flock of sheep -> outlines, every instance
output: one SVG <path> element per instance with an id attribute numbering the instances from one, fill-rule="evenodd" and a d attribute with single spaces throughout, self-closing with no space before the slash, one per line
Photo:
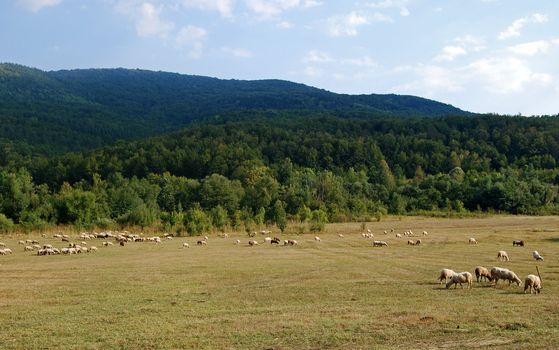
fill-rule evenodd
<path id="1" fill-rule="evenodd" d="M 165 234 L 162 238 L 158 236 L 146 237 L 136 234 L 132 234 L 126 231 L 120 232 L 105 231 L 98 233 L 83 232 L 78 236 L 80 243 L 71 242 L 69 236 L 61 233 L 54 234 L 53 238 L 58 239 L 62 242 L 66 242 L 67 247 L 57 248 L 49 244 L 41 244 L 36 240 L 28 239 L 24 241 L 20 240 L 17 244 L 24 245 L 24 251 L 36 252 L 38 256 L 63 254 L 67 255 L 97 252 L 97 246 L 88 246 L 87 241 L 94 239 L 103 239 L 102 245 L 106 247 L 114 245 L 111 239 L 122 246 L 130 242 L 148 242 L 161 243 L 162 239 L 173 240 L 172 234 Z M 508 269 L 500 267 L 493 267 L 489 269 L 482 266 L 477 266 L 474 271 L 478 283 L 484 280 L 491 282 L 496 286 L 499 280 L 507 280 L 509 284 L 516 283 L 519 287 L 522 282 L 514 272 Z M 440 270 L 439 280 L 447 289 L 454 285 L 455 289 L 459 285 L 467 284 L 468 288 L 472 288 L 473 278 L 471 272 L 456 272 L 447 268 Z M 524 280 L 524 292 L 531 292 L 540 293 L 542 288 L 542 282 L 540 277 L 530 273 Z M 277 237 L 265 237 L 261 243 L 269 243 L 273 245 L 295 246 L 299 244 L 298 240 L 288 239 L 281 239 Z M 506 251 L 501 250 L 497 252 L 497 259 L 502 262 L 506 262 L 510 260 Z M 0 256 L 14 253 L 4 243 L 0 242 Z M 254 232 L 249 235 L 248 246 L 253 247 L 259 245 L 258 240 L 253 239 L 258 234 Z M 373 240 L 372 247 L 389 247 L 388 243 L 383 240 Z M 409 230 L 402 233 L 394 234 L 397 239 L 406 236 L 414 236 L 413 231 Z M 361 236 L 367 239 L 374 239 L 374 234 L 368 228 Z M 422 244 L 421 239 L 409 239 L 406 244 L 416 246 Z M 197 241 L 197 245 L 204 246 L 208 244 L 209 237 L 205 236 Z M 532 256 L 537 261 L 545 260 L 538 251 L 533 251 Z M 513 240 L 513 246 L 525 247 L 524 240 Z M 469 244 L 478 244 L 477 240 L 472 237 L 468 239 Z M 313 238 L 317 243 L 323 241 L 318 235 Z M 259 233 L 263 235 L 271 234 L 271 231 L 264 230 Z M 182 248 L 190 248 L 189 243 L 183 242 Z M 228 234 L 222 233 L 220 238 L 228 238 Z M 239 246 L 242 241 L 238 239 L 233 242 Z M 344 238 L 344 234 L 338 234 L 339 238 Z M 427 236 L 427 232 L 423 230 L 422 235 Z M 388 235 L 388 231 L 383 231 L 384 235 Z M 395 229 L 391 229 L 392 234 Z"/>
<path id="2" fill-rule="evenodd" d="M 477 266 L 474 270 L 478 284 L 484 279 L 490 282 L 494 282 L 495 288 L 499 280 L 508 281 L 510 285 L 515 282 L 519 287 L 522 282 L 520 278 L 512 271 L 508 269 L 500 267 L 493 267 L 489 270 L 482 266 Z M 468 288 L 472 288 L 472 274 L 466 271 L 457 273 L 450 269 L 445 268 L 440 271 L 439 280 L 442 284 L 444 282 L 447 289 L 454 285 L 455 289 L 459 283 L 462 288 L 462 283 L 468 283 Z M 524 285 L 524 294 L 528 289 L 531 295 L 534 291 L 537 294 L 541 292 L 542 286 L 541 277 L 532 274 L 525 276 Z M 497 259 L 502 262 L 508 262 L 510 259 L 506 251 L 502 250 L 497 252 Z M 537 261 L 543 261 L 544 259 L 538 251 L 533 251 L 532 256 Z M 524 247 L 524 240 L 513 240 L 513 246 Z M 473 237 L 468 239 L 469 244 L 477 244 L 477 240 Z"/>

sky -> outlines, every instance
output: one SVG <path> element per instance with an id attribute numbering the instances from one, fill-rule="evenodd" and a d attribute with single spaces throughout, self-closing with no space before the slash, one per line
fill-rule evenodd
<path id="1" fill-rule="evenodd" d="M 11 62 L 46 70 L 86 68 L 136 68 L 233 79 L 282 79 L 302 83 L 335 92 L 351 94 L 390 93 L 420 96 L 451 104 L 472 112 L 528 115 L 559 114 L 559 0 L 368 0 L 360 1 L 296 0 L 0 0 L 0 62 Z"/>

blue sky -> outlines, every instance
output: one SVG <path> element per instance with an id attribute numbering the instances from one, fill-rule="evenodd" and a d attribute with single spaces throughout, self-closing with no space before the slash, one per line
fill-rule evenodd
<path id="1" fill-rule="evenodd" d="M 470 111 L 531 115 L 559 113 L 559 0 L 375 0 L 353 1 L 296 0 L 4 0 L 0 4 L 0 61 L 18 63 L 46 70 L 112 67 L 139 68 L 236 79 L 284 79 L 303 83 L 336 92 L 353 94 L 386 93 L 410 94 L 442 101 Z"/>

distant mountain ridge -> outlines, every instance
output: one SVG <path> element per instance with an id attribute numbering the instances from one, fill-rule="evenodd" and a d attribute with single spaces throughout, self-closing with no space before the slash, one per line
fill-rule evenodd
<path id="1" fill-rule="evenodd" d="M 350 95 L 338 94 L 301 84 L 280 80 L 259 80 L 253 81 L 231 80 L 164 72 L 124 69 L 88 69 L 51 71 L 47 72 L 15 64 L 0 64 L 0 123 L 4 126 L 0 130 L 0 144 L 13 143 L 16 147 L 29 148 L 30 152 L 48 154 L 87 150 L 100 147 L 122 139 L 137 139 L 173 131 L 215 115 L 226 115 L 233 112 L 256 110 L 301 110 L 362 117 L 430 117 L 450 115 L 468 115 L 469 113 L 447 104 L 413 96 L 395 95 Z"/>

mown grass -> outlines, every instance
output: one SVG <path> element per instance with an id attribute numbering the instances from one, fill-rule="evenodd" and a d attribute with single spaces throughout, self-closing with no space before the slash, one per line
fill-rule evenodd
<path id="1" fill-rule="evenodd" d="M 3 349 L 295 349 L 475 348 L 480 347 L 554 349 L 559 343 L 559 306 L 558 289 L 559 217 L 504 217 L 458 219 L 422 218 L 390 218 L 382 222 L 367 224 L 377 239 L 387 240 L 389 248 L 372 248 L 370 240 L 362 238 L 360 224 L 331 224 L 321 236 L 323 242 L 315 242 L 312 235 L 285 234 L 302 242 L 297 247 L 263 245 L 247 247 L 248 238 L 240 234 L 227 238 L 211 237 L 206 247 L 195 246 L 195 238 L 181 238 L 159 244 L 139 243 L 102 248 L 100 242 L 89 242 L 99 247 L 99 253 L 74 256 L 34 256 L 16 244 L 23 236 L 4 237 L 3 241 L 15 251 L 12 256 L 0 256 L 0 337 Z M 501 285 L 494 289 L 487 283 L 474 283 L 474 289 L 444 289 L 436 280 L 441 267 L 473 272 L 476 265 L 509 267 L 521 277 L 536 272 L 531 250 L 538 250 L 546 259 L 538 263 L 545 288 L 540 295 L 524 295 L 521 287 Z M 381 232 L 391 228 L 400 233 L 411 228 L 424 243 L 419 246 L 407 246 L 406 241 Z M 496 262 L 496 251 L 508 250 L 511 262 Z M 525 239 L 526 247 L 512 247 L 511 239 Z M 475 247 L 467 244 L 468 237 L 474 237 L 480 242 Z M 63 246 L 49 236 L 39 241 Z M 239 246 L 232 244 L 238 237 L 244 242 Z M 191 243 L 189 250 L 181 247 L 184 241 Z M 418 236 L 425 229 L 429 236 Z"/>

